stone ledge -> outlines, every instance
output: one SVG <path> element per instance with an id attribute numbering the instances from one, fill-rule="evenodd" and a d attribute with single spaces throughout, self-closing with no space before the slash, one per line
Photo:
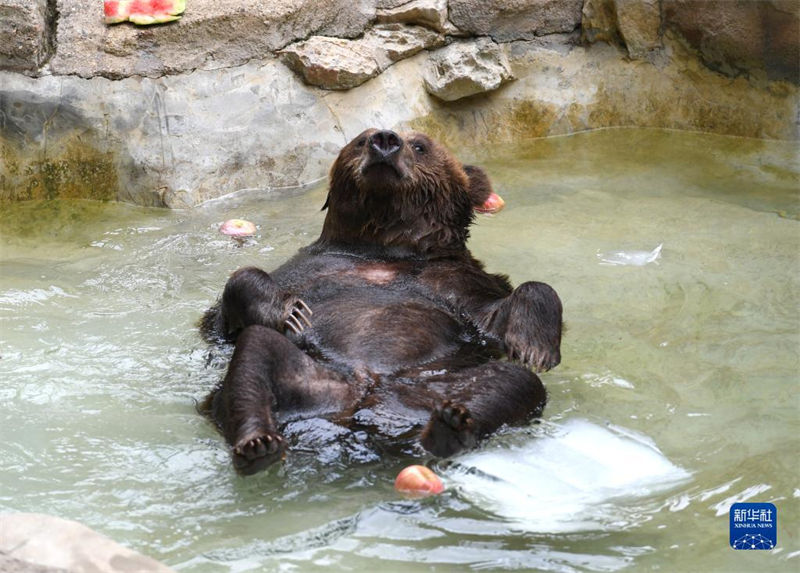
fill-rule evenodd
<path id="1" fill-rule="evenodd" d="M 431 54 L 426 64 L 423 74 L 423 79 L 426 90 L 431 94 L 444 101 L 452 101 L 498 89 L 502 85 L 515 78 L 503 48 L 487 37 L 477 41 L 455 42 Z"/>
<path id="2" fill-rule="evenodd" d="M 307 84 L 330 90 L 347 90 L 362 84 L 380 74 L 393 64 L 416 54 L 423 50 L 440 46 L 445 43 L 445 37 L 425 27 L 396 24 L 384 24 L 373 27 L 361 38 L 354 40 L 317 36 L 291 45 L 280 51 L 284 63 L 302 77 Z"/>
<path id="3" fill-rule="evenodd" d="M 111 26 L 103 24 L 102 4 L 95 0 L 58 0 L 57 50 L 50 64 L 51 72 L 58 75 L 75 75 L 85 78 L 100 76 L 113 79 L 135 76 L 156 77 L 201 69 L 211 69 L 237 66 L 251 60 L 265 58 L 290 43 L 316 34 L 349 38 L 361 35 L 375 16 L 375 5 L 369 0 L 255 0 L 244 4 L 231 0 L 191 0 L 182 19 L 176 22 L 159 26 L 139 27 L 127 23 Z"/>

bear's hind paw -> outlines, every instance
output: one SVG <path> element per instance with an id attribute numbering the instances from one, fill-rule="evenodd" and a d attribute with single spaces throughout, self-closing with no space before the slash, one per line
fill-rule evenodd
<path id="1" fill-rule="evenodd" d="M 474 447 L 477 442 L 473 420 L 467 407 L 446 401 L 441 407 L 435 409 L 421 436 L 421 443 L 426 450 L 439 457 L 449 457 L 462 450 Z"/>
<path id="2" fill-rule="evenodd" d="M 286 443 L 283 437 L 275 432 L 261 432 L 257 434 L 251 434 L 239 440 L 233 448 L 233 464 L 238 473 L 245 475 L 250 475 L 262 470 L 275 462 L 285 457 Z"/>

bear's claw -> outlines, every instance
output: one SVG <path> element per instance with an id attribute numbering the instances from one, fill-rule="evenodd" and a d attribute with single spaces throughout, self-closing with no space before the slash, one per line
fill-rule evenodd
<path id="1" fill-rule="evenodd" d="M 300 334 L 306 327 L 311 327 L 312 325 L 310 318 L 313 314 L 313 313 L 306 303 L 302 299 L 297 299 L 292 308 L 285 322 L 285 325 L 296 334 Z"/>
<path id="2" fill-rule="evenodd" d="M 545 349 L 529 346 L 519 343 L 516 345 L 506 340 L 507 354 L 509 360 L 516 361 L 533 368 L 536 372 L 548 371 L 560 363 L 560 352 L 558 347 L 545 348 Z"/>
<path id="3" fill-rule="evenodd" d="M 284 457 L 286 448 L 286 443 L 283 437 L 275 432 L 263 432 L 256 434 L 251 434 L 238 441 L 233 450 L 233 464 L 237 471 L 245 475 L 249 475 L 258 472 Z"/>

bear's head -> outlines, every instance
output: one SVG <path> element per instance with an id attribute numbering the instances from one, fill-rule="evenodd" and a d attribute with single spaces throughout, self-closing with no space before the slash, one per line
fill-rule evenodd
<path id="1" fill-rule="evenodd" d="M 328 209 L 320 240 L 327 243 L 354 243 L 406 248 L 419 253 L 430 253 L 464 249 L 475 208 L 480 208 L 492 193 L 488 177 L 479 167 L 462 165 L 445 147 L 423 134 L 413 132 L 401 134 L 386 130 L 368 129 L 356 137 L 342 149 L 331 169 L 329 193 L 324 208 Z"/>

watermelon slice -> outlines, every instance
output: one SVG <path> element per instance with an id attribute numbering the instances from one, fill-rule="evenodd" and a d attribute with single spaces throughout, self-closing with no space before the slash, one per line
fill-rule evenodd
<path id="1" fill-rule="evenodd" d="M 130 13 L 130 6 L 133 0 L 104 0 L 104 6 L 105 24 L 113 24 L 122 22 L 128 20 Z"/>
<path id="2" fill-rule="evenodd" d="M 112 24 L 128 21 L 138 25 L 146 25 L 164 23 L 179 19 L 184 12 L 186 0 L 104 0 L 105 23 Z"/>

